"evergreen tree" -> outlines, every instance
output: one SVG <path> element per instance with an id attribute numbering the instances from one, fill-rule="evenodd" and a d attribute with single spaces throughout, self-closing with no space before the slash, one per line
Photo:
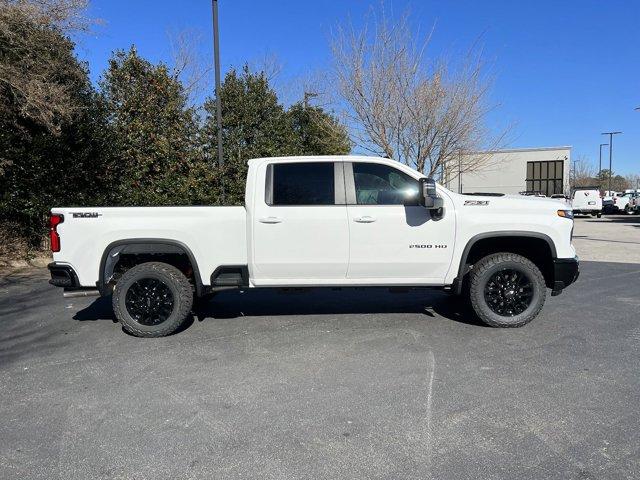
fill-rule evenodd
<path id="1" fill-rule="evenodd" d="M 115 139 L 114 151 L 119 165 L 120 176 L 116 189 L 117 201 L 123 205 L 181 205 L 189 203 L 188 181 L 197 139 L 197 123 L 194 109 L 188 106 L 187 95 L 183 86 L 164 64 L 154 65 L 139 56 L 134 46 L 128 52 L 116 51 L 110 60 L 108 68 L 100 82 Z"/>
<path id="2" fill-rule="evenodd" d="M 36 248 L 46 233 L 46 218 L 50 208 L 57 206 L 243 204 L 248 158 L 296 155 L 344 154 L 350 150 L 350 143 L 344 128 L 335 118 L 320 108 L 297 103 L 287 110 L 280 102 L 264 74 L 232 70 L 226 76 L 220 92 L 222 102 L 224 165 L 218 166 L 214 99 L 209 99 L 203 104 L 204 120 L 200 124 L 196 109 L 189 105 L 186 91 L 177 74 L 163 64 L 155 65 L 140 57 L 134 48 L 114 53 L 96 91 L 89 80 L 87 67 L 76 58 L 73 43 L 53 20 L 27 2 L 4 2 L 0 14 L 0 143 L 0 212 L 13 237 L 21 236 Z M 221 196 L 223 182 L 226 193 L 223 203 Z"/>
<path id="3" fill-rule="evenodd" d="M 234 70 L 228 72 L 221 87 L 222 128 L 224 164 L 222 168 L 213 165 L 217 165 L 217 131 L 215 113 L 215 98 L 205 102 L 206 117 L 203 132 L 203 145 L 209 164 L 207 168 L 212 177 L 207 183 L 210 194 L 219 195 L 222 179 L 225 187 L 225 203 L 243 204 L 248 160 L 252 158 L 299 155 L 347 154 L 350 149 L 350 143 L 345 129 L 331 116 L 318 107 L 305 107 L 301 104 L 296 104 L 287 111 L 279 102 L 264 73 L 253 73 L 245 66 L 241 73 Z"/>
<path id="4" fill-rule="evenodd" d="M 290 107 L 288 114 L 291 120 L 294 133 L 295 153 L 299 155 L 344 155 L 349 153 L 352 146 L 345 127 L 334 117 L 326 112 L 320 107 L 307 105 L 303 102 L 298 102 Z"/>
<path id="5" fill-rule="evenodd" d="M 626 178 L 622 176 L 609 171 L 609 169 L 604 169 L 597 173 L 595 180 L 595 183 L 600 185 L 600 189 L 604 191 L 609 189 L 609 177 L 611 173 L 611 191 L 623 191 L 629 188 L 630 184 Z"/>
<path id="6" fill-rule="evenodd" d="M 219 195 L 221 191 L 221 181 L 224 181 L 225 195 L 225 203 L 236 204 L 243 204 L 248 160 L 252 158 L 291 155 L 294 151 L 290 122 L 283 107 L 278 102 L 277 95 L 269 85 L 265 75 L 251 73 L 246 65 L 241 73 L 231 69 L 226 75 L 220 91 L 222 115 L 222 129 L 224 164 L 222 168 L 215 167 L 214 177 L 215 195 Z M 206 114 L 203 133 L 204 150 L 210 165 L 217 165 L 217 129 L 215 113 L 215 99 L 208 99 L 203 106 Z"/>
<path id="7" fill-rule="evenodd" d="M 0 13 L 0 71 L 3 76 L 0 87 L 0 213 L 6 226 L 10 225 L 12 238 L 23 237 L 31 247 L 38 247 L 46 232 L 46 220 L 49 209 L 54 206 L 90 205 L 104 202 L 107 190 L 106 183 L 110 175 L 109 132 L 100 100 L 90 83 L 86 66 L 78 61 L 74 53 L 74 45 L 59 28 L 40 17 L 34 17 L 33 11 L 23 4 L 4 5 Z"/>

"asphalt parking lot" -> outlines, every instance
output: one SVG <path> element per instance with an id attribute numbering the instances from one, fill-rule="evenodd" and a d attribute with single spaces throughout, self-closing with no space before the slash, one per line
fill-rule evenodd
<path id="1" fill-rule="evenodd" d="M 591 217 L 582 216 L 576 217 L 574 231 L 573 243 L 581 260 L 594 261 L 603 261 L 623 263 L 640 263 L 640 216 L 634 215 L 607 215 L 599 219 Z"/>
<path id="2" fill-rule="evenodd" d="M 166 338 L 143 340 L 126 335 L 113 320 L 108 299 L 63 299 L 59 291 L 46 283 L 46 272 L 36 271 L 4 277 L 0 285 L 0 479 L 59 479 L 304 478 L 611 479 L 640 477 L 639 415 L 640 393 L 640 297 L 637 292 L 640 265 L 634 259 L 640 216 L 622 221 L 589 219 L 576 221 L 576 243 L 581 259 L 604 259 L 596 250 L 609 239 L 610 248 L 621 249 L 624 263 L 583 261 L 580 280 L 560 296 L 550 298 L 540 316 L 522 329 L 493 329 L 477 324 L 455 299 L 439 292 L 420 291 L 398 294 L 380 290 L 320 290 L 296 294 L 261 291 L 222 293 L 206 306 L 201 317 L 183 332 Z"/>

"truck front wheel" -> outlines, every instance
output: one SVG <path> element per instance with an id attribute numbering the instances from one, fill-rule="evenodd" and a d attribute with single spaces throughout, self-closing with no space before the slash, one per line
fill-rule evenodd
<path id="1" fill-rule="evenodd" d="M 191 285 L 185 275 L 172 265 L 159 262 L 146 262 L 138 265 L 126 271 L 115 286 L 112 299 L 113 308 L 116 318 L 122 323 L 125 330 L 133 335 L 141 337 L 159 337 L 168 335 L 174 332 L 184 324 L 190 313 L 193 302 L 193 293 Z"/>
<path id="2" fill-rule="evenodd" d="M 468 292 L 473 310 L 482 321 L 491 326 L 498 327 L 519 327 L 525 325 L 536 317 L 544 304 L 546 295 L 546 288 L 544 278 L 537 266 L 525 257 L 511 253 L 496 253 L 483 258 L 476 263 L 470 273 L 469 286 Z"/>

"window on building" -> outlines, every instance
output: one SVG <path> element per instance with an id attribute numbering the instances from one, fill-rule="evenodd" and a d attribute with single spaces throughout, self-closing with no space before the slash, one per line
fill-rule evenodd
<path id="1" fill-rule="evenodd" d="M 353 168 L 357 205 L 418 205 L 419 181 L 395 168 L 382 164 L 354 162 Z"/>
<path id="2" fill-rule="evenodd" d="M 560 161 L 547 161 L 527 162 L 526 187 L 527 191 L 535 192 L 539 192 L 547 196 L 563 193 L 563 162 L 561 159 Z"/>
<path id="3" fill-rule="evenodd" d="M 272 165 L 273 170 L 272 189 L 272 201 L 267 193 L 267 203 L 271 205 L 334 205 L 335 201 L 335 193 L 334 162 L 305 162 L 303 163 L 285 163 Z"/>

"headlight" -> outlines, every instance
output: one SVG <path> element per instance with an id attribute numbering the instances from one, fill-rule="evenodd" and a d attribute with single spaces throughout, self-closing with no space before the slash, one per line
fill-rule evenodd
<path id="1" fill-rule="evenodd" d="M 573 212 L 572 210 L 557 210 L 557 215 L 564 218 L 571 219 L 573 220 L 574 217 Z"/>

